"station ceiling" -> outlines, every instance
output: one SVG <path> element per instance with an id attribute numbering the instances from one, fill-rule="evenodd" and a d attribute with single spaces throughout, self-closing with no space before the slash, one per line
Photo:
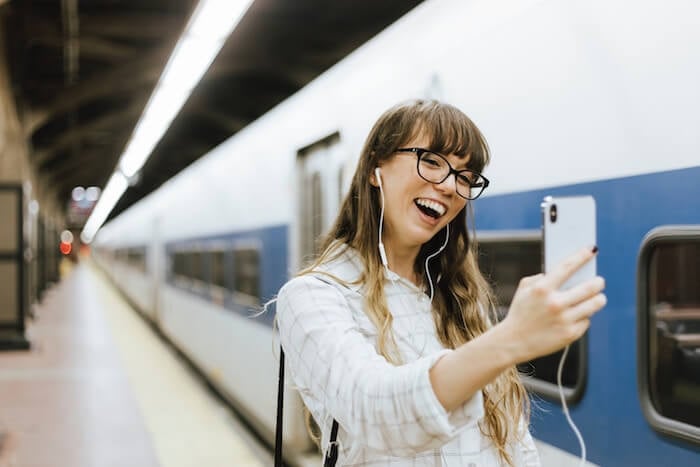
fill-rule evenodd
<path id="1" fill-rule="evenodd" d="M 197 3 L 193 0 L 11 0 L 0 5 L 12 87 L 34 167 L 59 204 L 66 207 L 74 186 L 105 186 L 189 16 Z M 292 94 L 421 2 L 423 0 L 255 0 L 146 163 L 136 184 L 130 187 L 112 212 L 113 217 L 149 193 L 203 155 Z"/>

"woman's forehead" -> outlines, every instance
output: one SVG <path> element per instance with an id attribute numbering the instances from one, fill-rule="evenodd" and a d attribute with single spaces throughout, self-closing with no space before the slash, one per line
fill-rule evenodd
<path id="1" fill-rule="evenodd" d="M 401 147 L 415 147 L 424 149 L 438 153 L 448 158 L 452 163 L 453 159 L 466 164 L 472 158 L 470 153 L 457 154 L 455 153 L 448 153 L 441 144 L 436 144 L 434 140 L 423 132 L 421 132 L 407 140 Z"/>
<path id="2" fill-rule="evenodd" d="M 468 157 L 469 149 L 468 137 L 463 134 L 452 134 L 452 132 L 436 134 L 431 128 L 426 128 L 425 125 L 418 124 L 409 135 L 407 141 L 402 146 L 420 147 L 426 149 L 446 155 L 452 154 L 462 158 Z"/>

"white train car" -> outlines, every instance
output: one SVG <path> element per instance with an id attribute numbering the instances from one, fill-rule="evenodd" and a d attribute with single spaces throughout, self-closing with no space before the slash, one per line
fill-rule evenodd
<path id="1" fill-rule="evenodd" d="M 599 272 L 607 278 L 609 306 L 595 318 L 587 336 L 576 345 L 565 384 L 572 412 L 588 443 L 589 461 L 605 465 L 694 465 L 700 463 L 700 274 L 700 131 L 700 29 L 695 26 L 700 7 L 693 1 L 490 1 L 428 0 L 302 89 L 104 227 L 95 241 L 95 257 L 116 283 L 161 330 L 244 415 L 263 437 L 273 442 L 278 368 L 272 329 L 273 311 L 253 319 L 250 313 L 271 297 L 313 250 L 315 238 L 329 227 L 353 172 L 363 140 L 381 111 L 400 101 L 415 97 L 443 99 L 466 111 L 487 137 L 494 158 L 485 173 L 493 183 L 476 204 L 476 222 L 488 272 L 505 302 L 516 277 L 539 267 L 539 201 L 547 194 L 593 194 L 598 202 Z M 549 465 L 564 465 L 577 459 L 578 446 L 555 402 L 540 401 L 533 417 L 533 432 Z M 301 417 L 301 402 L 292 392 L 287 393 L 285 441 L 289 456 L 313 450 Z M 536 372 L 527 385 L 546 400 L 554 397 L 550 358 L 535 363 Z"/>

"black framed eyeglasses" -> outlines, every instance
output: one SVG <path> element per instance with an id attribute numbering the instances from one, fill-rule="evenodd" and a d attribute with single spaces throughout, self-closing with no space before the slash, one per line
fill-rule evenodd
<path id="1" fill-rule="evenodd" d="M 429 182 L 435 184 L 443 183 L 451 174 L 455 175 L 457 193 L 462 197 L 469 200 L 473 200 L 478 198 L 489 184 L 489 180 L 479 173 L 467 169 L 461 170 L 454 169 L 449 162 L 443 155 L 421 148 L 411 147 L 413 148 L 398 148 L 394 152 L 413 152 L 417 157 L 417 171 L 420 177 Z"/>

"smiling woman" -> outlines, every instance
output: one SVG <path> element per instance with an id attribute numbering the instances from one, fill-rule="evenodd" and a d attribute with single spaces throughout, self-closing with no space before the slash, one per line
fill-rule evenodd
<path id="1" fill-rule="evenodd" d="M 451 465 L 539 465 L 539 457 L 528 430 L 528 398 L 514 365 L 562 347 L 585 331 L 588 316 L 601 307 L 594 302 L 573 317 L 561 317 L 575 304 L 586 303 L 602 289 L 602 281 L 576 297 L 562 297 L 562 305 L 551 312 L 561 320 L 542 320 L 542 311 L 552 299 L 559 282 L 592 257 L 592 251 L 582 252 L 548 277 L 538 276 L 522 280 L 506 319 L 497 324 L 491 290 L 478 269 L 475 244 L 467 227 L 467 209 L 490 183 L 480 174 L 490 159 L 486 140 L 472 121 L 457 108 L 440 102 L 416 100 L 400 104 L 386 111 L 372 128 L 363 148 L 349 191 L 316 261 L 279 290 L 277 309 L 280 337 L 294 384 L 320 429 L 322 447 L 340 446 L 326 451 L 328 465 L 445 465 L 449 457 Z M 519 344 L 522 328 L 538 337 Z M 562 321 L 569 332 L 561 333 Z"/>

